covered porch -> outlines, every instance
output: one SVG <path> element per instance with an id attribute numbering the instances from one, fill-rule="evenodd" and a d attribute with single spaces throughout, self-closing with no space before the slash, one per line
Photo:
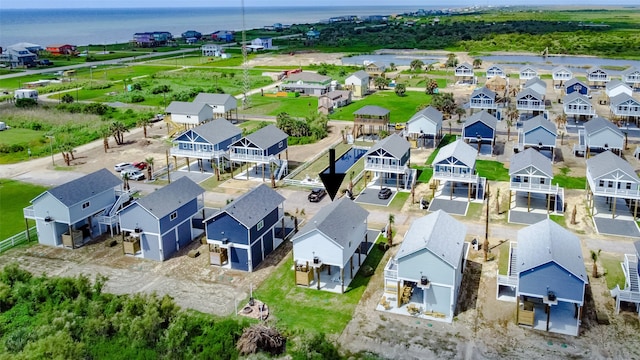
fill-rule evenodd
<path id="1" fill-rule="evenodd" d="M 581 305 L 577 303 L 559 300 L 551 296 L 544 296 L 542 297 L 521 295 L 517 297 L 517 324 L 531 327 L 533 329 L 573 336 L 577 336 L 579 331 L 583 310 Z"/>

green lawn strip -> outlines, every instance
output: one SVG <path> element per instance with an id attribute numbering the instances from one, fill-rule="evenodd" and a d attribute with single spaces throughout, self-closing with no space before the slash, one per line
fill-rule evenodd
<path id="1" fill-rule="evenodd" d="M 344 107 L 339 108 L 333 113 L 329 115 L 329 118 L 335 120 L 347 120 L 352 121 L 354 117 L 353 113 L 365 106 L 370 105 L 378 106 L 386 109 L 390 111 L 390 123 L 402 122 L 406 122 L 416 113 L 418 106 L 425 104 L 430 104 L 432 96 L 427 95 L 423 92 L 407 91 L 404 96 L 400 97 L 392 91 L 377 91 L 377 92 L 361 100 L 352 103 Z"/>
<path id="2" fill-rule="evenodd" d="M 12 180 L 0 179 L 0 212 L 3 216 L 0 216 L 0 240 L 5 239 L 22 231 L 26 230 L 23 211 L 23 208 L 30 205 L 30 201 L 47 189 L 46 187 L 31 184 Z"/>
<path id="3" fill-rule="evenodd" d="M 241 114 L 254 115 L 269 115 L 274 116 L 284 112 L 294 117 L 305 117 L 317 112 L 318 102 L 318 98 L 310 96 L 288 97 L 279 97 L 261 96 L 261 94 L 257 94 L 250 96 L 252 106 L 248 109 L 244 109 L 237 111 Z"/>
<path id="4" fill-rule="evenodd" d="M 499 275 L 508 275 L 508 268 L 510 259 L 509 256 L 510 241 L 506 241 L 496 248 L 499 251 L 498 264 Z"/>
<path id="5" fill-rule="evenodd" d="M 553 221 L 566 228 L 566 218 L 565 216 L 557 215 L 549 215 L 549 219 L 550 219 Z"/>
<path id="6" fill-rule="evenodd" d="M 442 139 L 438 146 L 430 155 L 427 159 L 426 162 L 427 165 L 431 165 L 433 161 L 437 155 L 440 149 L 441 148 L 455 141 L 457 136 L 446 134 Z"/>
<path id="7" fill-rule="evenodd" d="M 478 220 L 479 219 L 483 216 L 483 211 L 484 203 L 479 203 L 471 202 L 469 204 L 467 213 L 465 217 L 468 219 Z"/>
<path id="8" fill-rule="evenodd" d="M 480 177 L 486 177 L 490 181 L 509 181 L 510 179 L 508 169 L 504 167 L 504 164 L 500 162 L 491 160 L 476 160 L 476 171 Z"/>
<path id="9" fill-rule="evenodd" d="M 412 168 L 418 170 L 418 173 L 417 182 L 422 183 L 429 183 L 429 182 L 433 175 L 433 168 L 432 168 L 428 166 L 417 166 L 413 165 Z"/>
<path id="10" fill-rule="evenodd" d="M 623 256 L 617 257 L 612 255 L 606 254 L 601 254 L 599 258 L 600 263 L 604 269 L 604 274 L 608 289 L 612 289 L 617 285 L 619 285 L 621 289 L 624 289 L 626 279 L 624 273 L 622 269 L 621 264 L 624 260 Z"/>
<path id="11" fill-rule="evenodd" d="M 554 175 L 553 182 L 554 184 L 567 189 L 577 189 L 584 190 L 586 186 L 586 177 L 574 177 L 560 174 L 558 175 Z"/>
<path id="12" fill-rule="evenodd" d="M 410 194 L 409 192 L 398 192 L 393 199 L 387 208 L 387 210 L 396 212 L 400 212 L 402 209 L 404 205 L 409 198 Z"/>
<path id="13" fill-rule="evenodd" d="M 289 254 L 286 260 L 277 268 L 271 274 L 254 293 L 254 297 L 268 304 L 271 312 L 277 320 L 279 325 L 284 325 L 289 331 L 301 330 L 331 334 L 340 334 L 351 319 L 354 311 L 371 277 L 365 277 L 358 273 L 344 294 L 336 294 L 311 288 L 299 287 L 294 284 L 293 259 Z M 385 253 L 374 245 L 362 266 L 368 265 L 376 269 Z M 377 241 L 381 241 L 380 236 Z"/>

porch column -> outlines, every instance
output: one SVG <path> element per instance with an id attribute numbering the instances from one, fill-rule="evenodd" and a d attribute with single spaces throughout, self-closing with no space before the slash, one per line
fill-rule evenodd
<path id="1" fill-rule="evenodd" d="M 511 204 L 512 192 L 513 191 L 509 190 L 509 195 L 508 199 L 509 199 L 508 203 L 508 207 L 509 211 L 511 208 Z"/>
<path id="2" fill-rule="evenodd" d="M 361 258 L 362 254 L 361 247 L 360 245 L 358 248 L 358 266 L 361 267 Z"/>
<path id="3" fill-rule="evenodd" d="M 527 204 L 528 212 L 530 212 L 530 204 L 531 196 L 531 192 L 528 192 L 528 202 Z"/>
<path id="4" fill-rule="evenodd" d="M 173 156 L 174 163 L 174 167 L 177 171 L 177 156 Z"/>
<path id="5" fill-rule="evenodd" d="M 341 289 L 341 292 L 344 293 L 344 267 L 341 267 L 340 270 Z"/>
<path id="6" fill-rule="evenodd" d="M 317 281 L 317 289 L 320 290 L 320 267 L 316 267 Z"/>
<path id="7" fill-rule="evenodd" d="M 264 183 L 265 179 L 265 164 L 262 164 L 262 180 Z"/>
<path id="8" fill-rule="evenodd" d="M 350 258 L 349 262 L 350 266 L 350 278 L 353 279 L 353 254 Z"/>
<path id="9" fill-rule="evenodd" d="M 68 229 L 71 239 L 72 249 L 75 249 L 75 242 L 73 236 L 72 226 L 69 223 L 68 228 Z"/>
<path id="10" fill-rule="evenodd" d="M 188 157 L 186 157 L 186 160 L 188 172 L 190 172 L 190 158 Z"/>
<path id="11" fill-rule="evenodd" d="M 612 210 L 612 219 L 615 219 L 615 215 L 617 199 L 616 197 L 612 197 L 612 203 L 613 201 Z"/>
<path id="12" fill-rule="evenodd" d="M 247 166 L 246 175 L 248 181 L 249 179 L 249 164 L 250 163 L 246 162 Z"/>
<path id="13" fill-rule="evenodd" d="M 471 187 L 472 189 L 471 183 L 468 183 L 468 201 L 471 201 Z"/>
<path id="14" fill-rule="evenodd" d="M 452 200 L 453 196 L 453 181 L 450 181 L 450 200 Z"/>
<path id="15" fill-rule="evenodd" d="M 546 325 L 546 329 L 547 333 L 549 331 L 550 313 L 550 309 L 551 309 L 550 305 L 547 304 L 545 309 L 546 309 L 547 318 Z"/>
<path id="16" fill-rule="evenodd" d="M 520 324 L 519 323 L 519 312 L 520 300 L 520 296 L 517 295 L 516 298 L 517 302 L 516 303 L 516 325 Z"/>
<path id="17" fill-rule="evenodd" d="M 636 220 L 637 216 L 638 200 L 639 199 L 634 199 L 634 221 Z"/>
<path id="18" fill-rule="evenodd" d="M 400 174 L 396 174 L 396 190 L 399 190 L 399 182 Z"/>
<path id="19" fill-rule="evenodd" d="M 29 219 L 25 218 L 25 222 L 27 238 L 27 241 L 30 242 L 30 236 L 28 220 Z"/>
<path id="20" fill-rule="evenodd" d="M 547 194 L 547 211 L 549 214 L 550 206 L 551 194 Z"/>

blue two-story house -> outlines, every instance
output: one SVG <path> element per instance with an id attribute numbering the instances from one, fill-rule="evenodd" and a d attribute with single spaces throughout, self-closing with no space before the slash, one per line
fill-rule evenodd
<path id="1" fill-rule="evenodd" d="M 478 148 L 478 153 L 481 153 L 481 144 L 486 144 L 490 145 L 490 149 L 489 154 L 492 154 L 496 136 L 497 120 L 494 116 L 483 110 L 482 112 L 477 113 L 466 119 L 462 132 L 464 140 L 468 143 L 474 143 Z"/>
<path id="2" fill-rule="evenodd" d="M 204 209 L 204 189 L 187 177 L 182 177 L 177 180 L 139 199 L 119 212 L 120 222 L 124 238 L 134 242 L 139 241 L 140 251 L 134 254 L 144 258 L 159 261 L 163 261 L 169 258 L 176 252 L 190 243 L 196 236 L 196 231 L 192 225 L 193 219 L 198 213 Z M 128 233 L 130 238 L 125 238 Z"/>
<path id="3" fill-rule="evenodd" d="M 588 95 L 589 91 L 589 88 L 587 84 L 575 78 L 566 81 L 564 85 L 564 90 L 566 95 L 568 95 L 574 92 L 577 92 L 582 95 Z"/>
<path id="4" fill-rule="evenodd" d="M 271 163 L 275 165 L 274 174 L 274 179 L 279 180 L 282 176 L 286 174 L 288 167 L 288 135 L 274 125 L 269 125 L 251 134 L 232 143 L 230 147 L 230 160 L 233 162 L 242 162 L 247 163 L 246 179 L 249 180 L 250 173 L 249 168 L 249 164 L 255 164 L 256 169 L 253 173 L 257 173 L 258 168 L 261 164 L 261 169 L 262 181 L 265 181 L 265 177 L 271 174 Z M 286 159 L 281 159 L 281 155 L 284 151 Z"/>
<path id="5" fill-rule="evenodd" d="M 251 272 L 276 248 L 282 243 L 282 234 L 277 233 L 276 228 L 284 219 L 284 212 L 283 205 L 285 198 L 281 195 L 264 184 L 262 184 L 234 200 L 211 217 L 204 220 L 206 232 L 206 237 L 211 252 L 218 255 L 210 256 L 212 264 L 228 267 L 233 269 Z M 214 257 L 218 262 L 214 262 Z"/>

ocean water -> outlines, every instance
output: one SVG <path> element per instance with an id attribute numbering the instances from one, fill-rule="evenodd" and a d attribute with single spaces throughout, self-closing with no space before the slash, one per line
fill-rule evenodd
<path id="1" fill-rule="evenodd" d="M 133 33 L 151 31 L 169 31 L 176 37 L 187 30 L 195 30 L 207 35 L 217 30 L 241 30 L 243 25 L 241 8 L 151 8 L 71 9 L 4 9 L 0 8 L 0 46 L 4 47 L 20 42 L 30 42 L 44 46 L 63 43 L 78 45 L 96 45 L 126 42 L 133 38 Z M 331 17 L 347 15 L 354 15 L 358 16 L 400 14 L 412 11 L 418 11 L 418 7 L 397 6 L 373 7 L 273 7 L 265 8 L 255 7 L 245 8 L 245 26 L 249 29 L 258 28 L 276 23 L 289 24 L 312 24 Z M 428 5 L 419 8 L 429 9 Z"/>

